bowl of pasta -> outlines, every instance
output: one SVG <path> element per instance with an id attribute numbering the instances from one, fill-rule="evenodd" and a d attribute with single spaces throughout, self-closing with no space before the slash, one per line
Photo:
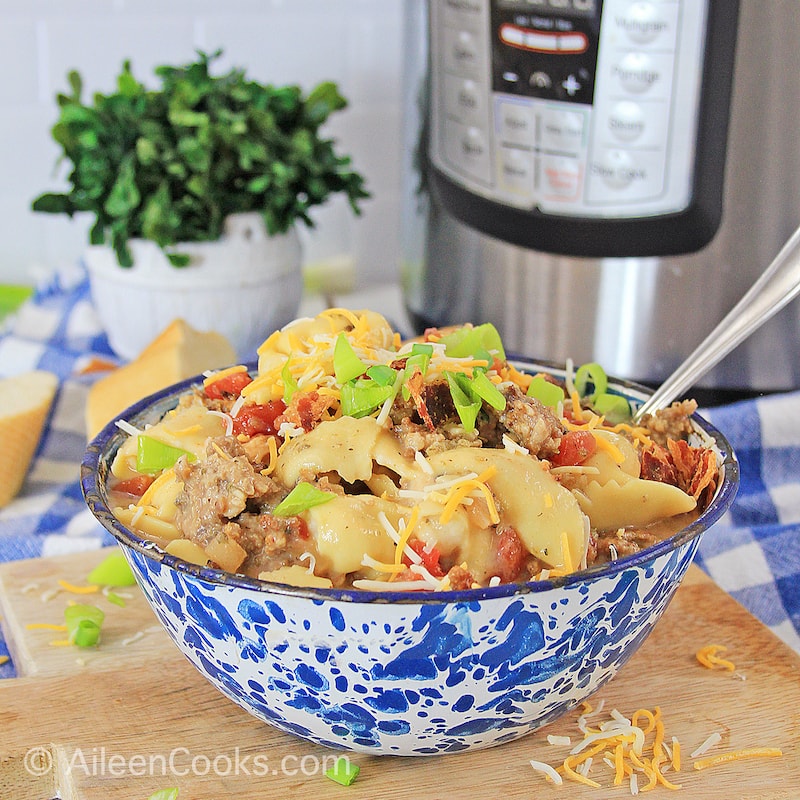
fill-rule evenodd
<path id="1" fill-rule="evenodd" d="M 82 466 L 82 486 L 89 509 L 117 539 L 157 617 L 186 658 L 223 694 L 266 723 L 319 744 L 375 754 L 429 755 L 494 746 L 534 731 L 571 709 L 612 678 L 638 648 L 661 616 L 694 556 L 700 538 L 729 508 L 738 486 L 737 460 L 724 436 L 698 415 L 690 400 L 633 423 L 632 412 L 647 396 L 646 389 L 608 377 L 598 364 L 552 366 L 509 356 L 492 324 L 465 324 L 405 341 L 375 312 L 332 309 L 312 319 L 299 319 L 269 337 L 258 350 L 258 361 L 205 374 L 154 394 L 128 409 L 89 444 Z"/>

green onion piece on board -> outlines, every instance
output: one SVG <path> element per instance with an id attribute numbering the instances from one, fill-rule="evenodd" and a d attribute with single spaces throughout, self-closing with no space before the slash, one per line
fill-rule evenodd
<path id="1" fill-rule="evenodd" d="M 284 385 L 283 401 L 288 404 L 296 391 L 298 391 L 299 387 L 294 377 L 291 373 L 290 366 L 291 359 L 288 357 L 281 371 L 281 378 Z"/>
<path id="2" fill-rule="evenodd" d="M 108 591 L 104 593 L 107 600 L 117 606 L 121 607 L 125 607 L 126 603 L 123 597 L 111 591 Z"/>
<path id="3" fill-rule="evenodd" d="M 463 357 L 484 357 L 487 353 L 496 356 L 501 360 L 505 360 L 505 353 L 500 335 L 494 325 L 490 323 L 486 323 L 474 327 L 464 326 L 442 337 L 440 341 L 445 344 L 445 350 L 447 355 L 458 358 Z M 492 361 L 491 356 L 489 360 L 490 368 Z"/>
<path id="4" fill-rule="evenodd" d="M 187 456 L 189 461 L 196 461 L 195 455 L 183 449 L 172 446 L 147 435 L 139 435 L 137 441 L 137 453 L 136 468 L 137 472 L 145 474 L 156 474 L 172 467 L 181 456 Z"/>
<path id="5" fill-rule="evenodd" d="M 629 401 L 624 397 L 620 395 L 606 392 L 595 397 L 592 403 L 592 407 L 596 413 L 604 417 L 607 422 L 613 425 L 629 420 L 631 417 L 631 410 Z"/>
<path id="6" fill-rule="evenodd" d="M 374 365 L 369 368 L 366 373 L 368 377 L 372 379 L 377 384 L 381 386 L 386 386 L 393 385 L 397 377 L 397 371 L 387 365 Z"/>
<path id="7" fill-rule="evenodd" d="M 315 506 L 323 504 L 334 499 L 335 495 L 330 492 L 325 492 L 306 482 L 301 482 L 276 506 L 272 513 L 276 516 L 294 516 Z"/>
<path id="8" fill-rule="evenodd" d="M 179 791 L 179 787 L 171 787 L 173 788 L 161 789 L 149 796 L 148 800 L 177 800 Z"/>
<path id="9" fill-rule="evenodd" d="M 344 786 L 349 786 L 355 781 L 358 776 L 360 771 L 360 767 L 350 762 L 348 758 L 344 757 L 340 757 L 336 759 L 333 767 L 329 768 L 325 773 L 326 777 Z"/>
<path id="10" fill-rule="evenodd" d="M 95 646 L 99 641 L 101 628 L 105 615 L 103 611 L 94 605 L 86 604 L 74 604 L 65 608 L 64 613 L 65 624 L 67 628 L 68 640 L 80 647 L 88 647 Z"/>
<path id="11" fill-rule="evenodd" d="M 603 368 L 597 362 L 591 362 L 582 365 L 578 368 L 575 374 L 574 381 L 575 388 L 580 397 L 587 397 L 589 393 L 589 389 L 590 385 L 594 388 L 590 400 L 606 392 L 608 385 L 608 381 L 607 376 Z"/>
<path id="12" fill-rule="evenodd" d="M 356 354 L 344 333 L 339 333 L 335 344 L 334 351 L 333 362 L 335 379 L 338 384 L 342 385 L 362 375 L 367 371 L 368 367 Z"/>
<path id="13" fill-rule="evenodd" d="M 505 397 L 497 388 L 487 376 L 485 372 L 479 371 L 474 374 L 470 384 L 472 390 L 476 394 L 491 407 L 501 411 L 505 409 L 506 405 L 506 401 Z"/>
<path id="14" fill-rule="evenodd" d="M 559 403 L 564 401 L 564 392 L 562 388 L 541 376 L 534 376 L 527 390 L 527 396 L 537 399 L 544 405 L 550 408 L 557 408 Z"/>
<path id="15" fill-rule="evenodd" d="M 130 586 L 135 584 L 135 578 L 122 551 L 116 550 L 93 568 L 87 578 L 87 583 L 105 586 Z"/>
<path id="16" fill-rule="evenodd" d="M 475 430 L 475 422 L 482 405 L 481 399 L 472 393 L 467 376 L 462 373 L 449 372 L 445 372 L 452 399 L 462 425 L 467 433 Z"/>
<path id="17" fill-rule="evenodd" d="M 395 394 L 395 389 L 393 385 L 382 386 L 370 380 L 362 382 L 351 382 L 343 385 L 340 390 L 341 411 L 343 415 L 358 418 L 366 416 L 379 408 L 387 399 Z"/>

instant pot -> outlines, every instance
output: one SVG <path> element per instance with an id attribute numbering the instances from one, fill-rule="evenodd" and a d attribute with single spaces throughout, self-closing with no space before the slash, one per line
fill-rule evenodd
<path id="1" fill-rule="evenodd" d="M 416 328 L 489 320 L 499 328 L 508 350 L 551 361 L 600 362 L 610 373 L 646 383 L 659 383 L 686 357 L 748 289 L 800 223 L 800 105 L 795 76 L 800 74 L 800 19 L 794 0 L 410 0 L 405 9 L 404 181 L 401 276 L 405 306 Z M 695 388 L 717 399 L 800 387 L 800 305 L 795 301 L 736 349 Z"/>

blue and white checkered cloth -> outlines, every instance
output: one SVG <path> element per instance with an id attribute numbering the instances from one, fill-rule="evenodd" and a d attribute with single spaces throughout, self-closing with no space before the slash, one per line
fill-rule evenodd
<path id="1" fill-rule="evenodd" d="M 114 543 L 112 537 L 94 520 L 83 503 L 79 484 L 79 466 L 86 444 L 84 408 L 87 391 L 96 376 L 83 370 L 92 358 L 116 361 L 92 305 L 85 273 L 79 266 L 62 271 L 42 285 L 0 333 L 0 378 L 32 369 L 49 369 L 62 380 L 48 423 L 19 497 L 0 511 L 0 561 L 85 551 Z M 729 513 L 702 538 L 697 561 L 704 570 L 787 643 L 800 652 L 800 391 L 704 410 L 703 414 L 727 436 L 740 458 L 742 478 L 740 491 Z M 337 303 L 365 308 L 361 298 L 337 297 Z M 13 664 L 0 666 L 0 676 L 13 675 Z M 0 655 L 7 650 L 0 640 Z"/>

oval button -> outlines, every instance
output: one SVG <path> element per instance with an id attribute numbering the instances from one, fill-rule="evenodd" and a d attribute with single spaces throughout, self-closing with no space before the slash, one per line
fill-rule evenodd
<path id="1" fill-rule="evenodd" d="M 645 131 L 646 124 L 643 109 L 638 103 L 631 101 L 620 101 L 614 105 L 609 115 L 608 122 L 609 130 L 618 141 L 631 142 L 640 138 Z"/>
<path id="2" fill-rule="evenodd" d="M 619 23 L 624 29 L 629 39 L 636 44 L 650 44 L 669 29 L 669 22 L 652 2 L 634 2 L 624 16 L 620 18 Z"/>
<path id="3" fill-rule="evenodd" d="M 634 52 L 626 54 L 613 71 L 616 75 L 622 87 L 629 92 L 636 94 L 641 94 L 648 91 L 662 79 L 660 73 L 649 56 L 643 53 Z"/>

